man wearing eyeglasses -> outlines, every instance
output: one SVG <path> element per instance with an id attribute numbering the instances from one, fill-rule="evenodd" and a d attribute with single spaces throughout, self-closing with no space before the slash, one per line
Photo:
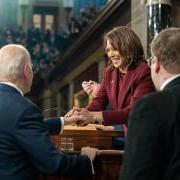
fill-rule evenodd
<path id="1" fill-rule="evenodd" d="M 123 170 L 120 176 L 120 180 L 171 180 L 169 179 L 180 180 L 180 28 L 170 28 L 162 31 L 153 39 L 151 46 L 151 52 L 152 56 L 151 63 L 151 75 L 155 86 L 158 91 L 139 100 L 132 111 L 129 118 L 129 125 L 127 141 L 123 166 Z"/>

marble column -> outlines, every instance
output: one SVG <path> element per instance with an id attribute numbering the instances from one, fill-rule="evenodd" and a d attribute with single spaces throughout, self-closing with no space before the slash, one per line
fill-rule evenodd
<path id="1" fill-rule="evenodd" d="M 32 1 L 30 0 L 18 0 L 18 17 L 17 15 L 18 26 L 23 28 L 24 31 L 27 32 L 29 26 L 31 26 L 32 10 Z"/>
<path id="2" fill-rule="evenodd" d="M 18 4 L 18 0 L 0 0 L 0 15 L 1 29 L 4 29 L 8 27 L 15 28 L 17 27 L 17 12 Z"/>

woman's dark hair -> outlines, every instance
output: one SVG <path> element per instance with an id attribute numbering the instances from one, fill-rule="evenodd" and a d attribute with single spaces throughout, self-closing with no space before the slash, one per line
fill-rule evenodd
<path id="1" fill-rule="evenodd" d="M 119 26 L 121 27 L 117 27 L 110 31 L 105 34 L 104 37 L 103 43 L 105 50 L 106 48 L 108 39 L 113 48 L 119 51 L 120 55 L 124 58 L 124 61 L 123 66 L 126 67 L 130 68 L 135 66 L 141 61 L 144 59 L 144 51 L 140 40 L 136 34 L 126 26 Z M 113 68 L 113 65 L 111 61 L 109 60 L 108 64 L 108 68 Z"/>

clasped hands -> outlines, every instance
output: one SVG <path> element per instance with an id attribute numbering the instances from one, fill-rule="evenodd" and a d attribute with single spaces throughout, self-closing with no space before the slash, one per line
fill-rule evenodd
<path id="1" fill-rule="evenodd" d="M 92 112 L 91 112 L 84 108 L 75 108 L 75 107 L 67 113 L 64 117 L 64 121 L 65 125 L 71 124 L 75 124 L 79 126 L 84 126 L 88 124 L 93 122 L 93 116 Z"/>
<path id="2" fill-rule="evenodd" d="M 66 125 L 71 124 L 75 124 L 79 126 L 84 126 L 91 123 L 100 123 L 101 125 L 102 121 L 102 112 L 96 112 L 90 111 L 85 108 L 75 108 L 75 107 L 67 113 L 64 117 L 64 124 Z"/>

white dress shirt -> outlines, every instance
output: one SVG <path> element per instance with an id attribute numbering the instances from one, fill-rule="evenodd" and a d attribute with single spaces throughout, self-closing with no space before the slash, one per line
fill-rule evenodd
<path id="1" fill-rule="evenodd" d="M 165 86 L 178 77 L 180 77 L 180 74 L 176 74 L 178 75 L 175 75 L 172 77 L 164 81 L 160 88 L 160 90 L 163 90 Z"/>

